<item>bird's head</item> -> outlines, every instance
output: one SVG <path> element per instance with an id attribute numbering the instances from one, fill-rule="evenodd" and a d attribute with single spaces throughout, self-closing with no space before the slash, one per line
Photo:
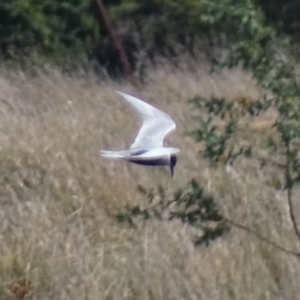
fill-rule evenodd
<path id="1" fill-rule="evenodd" d="M 170 164 L 171 176 L 173 177 L 174 172 L 174 168 L 177 162 L 177 159 L 176 155 L 171 155 L 170 158 Z"/>

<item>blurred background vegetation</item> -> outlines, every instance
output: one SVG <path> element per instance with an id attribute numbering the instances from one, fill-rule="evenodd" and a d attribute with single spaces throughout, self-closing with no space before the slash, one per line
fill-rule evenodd
<path id="1" fill-rule="evenodd" d="M 103 2 L 121 37 L 130 60 L 135 67 L 146 62 L 155 63 L 155 57 L 160 56 L 174 57 L 185 52 L 194 55 L 200 48 L 211 59 L 215 59 L 212 49 L 227 48 L 233 43 L 242 39 L 248 39 L 255 35 L 258 42 L 266 42 L 270 37 L 270 26 L 280 34 L 285 33 L 294 41 L 300 41 L 300 2 L 295 0 L 270 0 L 266 1 L 258 0 L 217 0 L 213 1 L 197 0 L 107 0 Z M 44 58 L 65 66 L 76 66 L 82 63 L 95 64 L 109 71 L 120 71 L 120 62 L 118 54 L 113 46 L 107 29 L 101 16 L 96 0 L 17 0 L 5 1 L 1 0 L 0 5 L 0 41 L 1 59 L 8 61 L 17 61 L 24 63 L 38 58 Z"/>

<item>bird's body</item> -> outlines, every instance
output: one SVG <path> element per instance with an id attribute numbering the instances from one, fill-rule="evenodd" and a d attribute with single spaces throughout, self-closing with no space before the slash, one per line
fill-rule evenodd
<path id="1" fill-rule="evenodd" d="M 172 147 L 163 147 L 163 139 L 171 130 L 175 129 L 176 125 L 169 115 L 157 109 L 143 101 L 135 97 L 116 91 L 120 95 L 132 105 L 140 114 L 143 120 L 143 124 L 132 146 L 128 150 L 114 151 L 102 150 L 101 155 L 105 157 L 116 158 L 123 159 L 136 164 L 152 166 L 162 166 L 166 165 L 170 166 L 172 175 L 173 175 L 173 169 L 177 161 L 176 153 L 180 152 L 180 149 Z"/>

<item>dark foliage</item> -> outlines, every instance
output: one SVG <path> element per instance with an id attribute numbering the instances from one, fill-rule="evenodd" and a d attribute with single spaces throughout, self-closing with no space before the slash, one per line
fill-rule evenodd
<path id="1" fill-rule="evenodd" d="M 159 186 L 157 192 L 147 191 L 141 186 L 138 187 L 138 191 L 148 198 L 149 204 L 147 208 L 143 209 L 139 205 L 132 207 L 127 207 L 116 215 L 117 220 L 120 222 L 127 222 L 132 228 L 137 228 L 136 223 L 139 217 L 145 220 L 150 220 L 154 218 L 163 221 L 171 221 L 177 219 L 199 230 L 199 235 L 196 236 L 194 240 L 195 245 L 198 246 L 203 244 L 208 245 L 210 241 L 222 236 L 230 229 L 220 212 L 212 196 L 205 193 L 203 189 L 196 180 L 191 180 L 187 187 L 183 190 L 180 189 L 176 191 L 171 199 L 168 199 L 163 188 Z M 155 196 L 159 196 L 159 200 L 155 203 L 153 203 Z"/>
<path id="2" fill-rule="evenodd" d="M 223 0 L 213 1 L 191 0 L 180 1 L 174 0 L 106 0 L 105 4 L 111 17 L 118 29 L 132 64 L 142 63 L 146 59 L 154 63 L 156 55 L 175 56 L 183 52 L 189 52 L 192 56 L 199 47 L 213 60 L 215 59 L 212 49 L 216 46 L 224 46 L 224 39 L 233 42 L 243 36 L 245 42 L 235 45 L 246 52 L 247 40 L 267 44 L 270 36 L 270 30 L 264 26 L 260 26 L 262 17 L 261 6 L 269 20 L 276 24 L 277 28 L 282 28 L 295 36 L 299 34 L 300 23 L 297 12 L 299 8 L 298 1 L 245 1 Z M 29 58 L 34 52 L 55 61 L 61 65 L 65 63 L 74 64 L 87 60 L 97 60 L 102 66 L 111 70 L 118 71 L 120 63 L 117 51 L 113 47 L 95 0 L 69 0 L 65 1 L 51 0 L 13 0 L 0 2 L 0 50 L 3 58 L 9 59 Z M 252 57 L 256 62 L 262 58 L 262 52 L 256 52 Z"/>

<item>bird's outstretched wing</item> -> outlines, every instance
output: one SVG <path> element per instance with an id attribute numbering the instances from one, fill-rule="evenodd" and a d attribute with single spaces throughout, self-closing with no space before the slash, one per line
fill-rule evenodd
<path id="1" fill-rule="evenodd" d="M 135 148 L 154 147 L 162 147 L 164 138 L 171 130 L 175 129 L 176 125 L 169 115 L 161 111 L 139 99 L 130 95 L 117 91 L 116 92 L 120 95 L 132 105 L 138 112 L 141 116 L 143 123 L 141 128 L 134 142 L 131 146 L 131 149 Z"/>

